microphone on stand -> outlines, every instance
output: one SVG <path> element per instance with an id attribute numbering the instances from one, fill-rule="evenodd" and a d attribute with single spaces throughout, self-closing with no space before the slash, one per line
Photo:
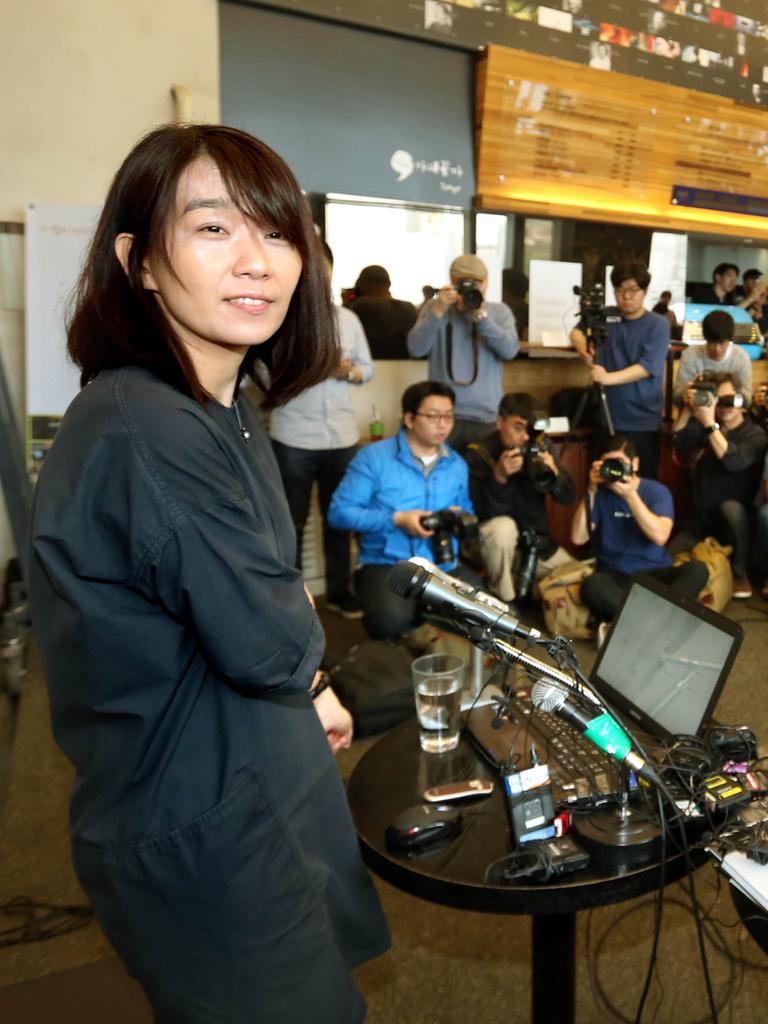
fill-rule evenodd
<path id="1" fill-rule="evenodd" d="M 651 766 L 637 753 L 632 748 L 631 740 L 620 724 L 608 713 L 596 707 L 590 711 L 574 702 L 568 692 L 555 683 L 541 680 L 534 684 L 531 693 L 531 702 L 539 711 L 556 714 L 574 726 L 592 743 L 613 758 L 624 763 L 638 775 L 655 785 L 660 784 L 660 780 Z"/>
<path id="2" fill-rule="evenodd" d="M 414 598 L 431 607 L 434 611 L 451 619 L 465 630 L 470 639 L 474 639 L 472 633 L 478 630 L 500 637 L 512 637 L 535 641 L 542 636 L 540 631 L 523 625 L 509 613 L 509 608 L 496 599 L 457 579 L 450 577 L 451 583 L 446 583 L 442 573 L 438 575 L 416 563 L 404 560 L 396 563 L 388 575 L 387 586 L 395 593 L 404 598 Z"/>
<path id="3" fill-rule="evenodd" d="M 510 613 L 509 605 L 492 595 L 482 591 L 468 583 L 450 575 L 422 556 L 413 556 L 407 561 L 424 569 L 452 588 L 468 595 L 472 595 L 477 600 L 505 615 Z"/>

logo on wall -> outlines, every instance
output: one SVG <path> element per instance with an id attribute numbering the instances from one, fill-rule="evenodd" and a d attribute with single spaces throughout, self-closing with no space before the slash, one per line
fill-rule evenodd
<path id="1" fill-rule="evenodd" d="M 392 154 L 390 165 L 392 169 L 398 176 L 398 182 L 401 182 L 412 175 L 414 168 L 414 163 L 412 155 L 408 152 L 403 150 L 397 150 Z"/>
<path id="2" fill-rule="evenodd" d="M 390 166 L 397 176 L 397 181 L 402 182 L 415 173 L 424 174 L 431 174 L 440 178 L 439 186 L 440 190 L 455 195 L 462 191 L 462 185 L 449 179 L 463 179 L 464 171 L 461 165 L 454 165 L 449 160 L 443 159 L 436 160 L 414 159 L 412 154 L 404 150 L 395 150 L 390 159 Z"/>

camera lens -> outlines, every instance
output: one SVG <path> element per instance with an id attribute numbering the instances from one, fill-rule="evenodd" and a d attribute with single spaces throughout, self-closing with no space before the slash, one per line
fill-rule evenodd
<path id="1" fill-rule="evenodd" d="M 600 477 L 607 482 L 613 482 L 622 480 L 627 476 L 631 474 L 631 467 L 621 459 L 615 458 L 606 459 L 601 463 L 599 471 Z"/>

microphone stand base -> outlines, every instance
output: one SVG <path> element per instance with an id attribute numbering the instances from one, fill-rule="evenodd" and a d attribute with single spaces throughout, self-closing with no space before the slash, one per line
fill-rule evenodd
<path id="1" fill-rule="evenodd" d="M 573 828 L 580 841 L 588 850 L 593 861 L 611 867 L 635 868 L 658 859 L 661 845 L 661 832 L 656 825 L 631 813 L 623 815 L 618 811 L 598 811 L 588 816 L 574 820 Z"/>

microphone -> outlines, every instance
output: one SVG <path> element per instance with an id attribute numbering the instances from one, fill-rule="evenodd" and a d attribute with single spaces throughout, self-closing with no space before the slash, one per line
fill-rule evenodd
<path id="1" fill-rule="evenodd" d="M 468 594 L 474 595 L 475 599 L 503 614 L 509 614 L 509 605 L 490 594 L 483 592 L 467 583 L 452 576 L 422 556 L 413 556 L 407 560 L 412 564 L 424 569 L 452 588 Z"/>
<path id="2" fill-rule="evenodd" d="M 541 636 L 540 631 L 522 625 L 510 615 L 508 607 L 496 599 L 459 580 L 452 577 L 449 585 L 443 578 L 413 562 L 402 560 L 393 565 L 387 579 L 387 586 L 395 593 L 404 598 L 415 598 L 432 607 L 436 612 L 458 621 L 469 634 L 478 629 L 497 635 L 534 640 Z"/>
<path id="3" fill-rule="evenodd" d="M 642 757 L 633 750 L 630 738 L 619 723 L 607 712 L 595 707 L 595 714 L 580 707 L 570 699 L 568 693 L 556 684 L 541 680 L 534 684 L 531 693 L 531 701 L 534 707 L 543 712 L 556 714 L 576 727 L 592 743 L 610 756 L 624 763 L 638 775 L 656 785 L 660 784 L 660 780 L 654 771 Z"/>

